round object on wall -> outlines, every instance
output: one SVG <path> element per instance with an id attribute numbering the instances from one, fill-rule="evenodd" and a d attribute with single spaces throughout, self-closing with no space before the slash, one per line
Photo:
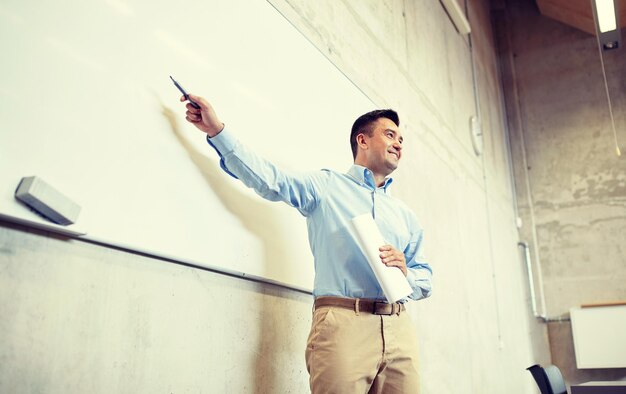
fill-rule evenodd
<path id="1" fill-rule="evenodd" d="M 472 144 L 474 151 L 477 156 L 481 155 L 483 151 L 483 137 L 482 126 L 478 117 L 476 116 L 470 116 L 470 133 Z"/>

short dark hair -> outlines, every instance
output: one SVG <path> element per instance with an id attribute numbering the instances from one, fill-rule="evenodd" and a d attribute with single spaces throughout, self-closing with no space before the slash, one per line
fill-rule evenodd
<path id="1" fill-rule="evenodd" d="M 396 111 L 389 109 L 382 109 L 380 110 L 375 110 L 362 115 L 358 118 L 357 118 L 352 127 L 350 138 L 350 143 L 354 159 L 356 159 L 357 149 L 357 143 L 356 138 L 359 134 L 364 133 L 371 137 L 373 130 L 371 126 L 374 122 L 380 118 L 386 118 L 394 122 L 399 128 L 400 124 L 399 117 Z"/>

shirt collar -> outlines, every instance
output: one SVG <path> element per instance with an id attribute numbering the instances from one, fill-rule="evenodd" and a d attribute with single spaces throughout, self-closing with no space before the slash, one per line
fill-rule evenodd
<path id="1" fill-rule="evenodd" d="M 352 165 L 347 174 L 360 183 L 368 186 L 373 189 L 377 188 L 375 182 L 372 171 L 365 167 L 360 165 L 356 164 Z M 381 187 L 386 194 L 388 187 L 394 179 L 390 177 L 386 177 L 384 183 Z"/>

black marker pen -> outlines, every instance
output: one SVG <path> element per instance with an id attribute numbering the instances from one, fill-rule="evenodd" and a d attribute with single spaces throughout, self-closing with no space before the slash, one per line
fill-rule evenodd
<path id="1" fill-rule="evenodd" d="M 183 95 L 185 99 L 189 101 L 192 106 L 197 109 L 201 109 L 201 108 L 197 103 L 190 99 L 189 98 L 188 94 L 180 84 L 171 76 L 170 77 L 174 84 Z"/>

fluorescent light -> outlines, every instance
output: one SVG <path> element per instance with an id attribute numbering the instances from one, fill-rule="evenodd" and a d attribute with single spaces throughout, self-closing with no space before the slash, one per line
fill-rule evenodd
<path id="1" fill-rule="evenodd" d="M 615 7 L 613 0 L 595 0 L 595 4 L 597 12 L 598 22 L 600 32 L 603 33 L 609 31 L 616 30 L 617 28 L 616 22 Z"/>

